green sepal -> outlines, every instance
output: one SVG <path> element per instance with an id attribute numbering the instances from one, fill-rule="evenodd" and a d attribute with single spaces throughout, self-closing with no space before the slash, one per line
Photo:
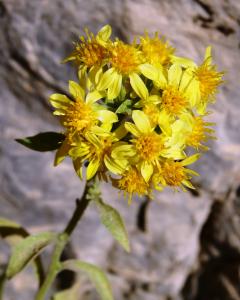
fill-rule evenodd
<path id="1" fill-rule="evenodd" d="M 126 100 L 117 108 L 116 113 L 126 113 L 130 114 L 131 112 L 132 104 L 132 100 L 128 99 Z"/>
<path id="2" fill-rule="evenodd" d="M 27 137 L 22 139 L 16 139 L 15 141 L 28 148 L 35 151 L 45 152 L 48 151 L 52 151 L 58 149 L 61 145 L 65 138 L 65 135 L 60 133 L 54 132 L 44 132 L 38 134 L 34 136 Z"/>

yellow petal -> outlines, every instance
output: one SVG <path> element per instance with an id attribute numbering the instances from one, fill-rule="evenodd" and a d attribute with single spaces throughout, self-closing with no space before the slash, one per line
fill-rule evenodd
<path id="1" fill-rule="evenodd" d="M 183 184 L 189 188 L 191 189 L 195 189 L 195 188 L 190 181 L 186 180 L 183 180 L 182 183 Z"/>
<path id="2" fill-rule="evenodd" d="M 101 30 L 97 33 L 96 38 L 96 39 L 100 45 L 101 44 L 102 46 L 106 46 L 106 43 L 109 39 L 111 35 L 112 31 L 112 30 L 111 26 L 107 24 L 108 25 L 106 25 L 100 29 Z"/>
<path id="3" fill-rule="evenodd" d="M 174 64 L 178 64 L 183 67 L 186 68 L 191 67 L 195 67 L 197 66 L 194 61 L 193 61 L 190 59 L 184 57 L 180 57 L 172 55 L 171 58 L 171 62 Z"/>
<path id="4" fill-rule="evenodd" d="M 114 74 L 116 74 L 116 72 L 114 68 L 111 68 L 105 72 L 101 77 L 97 86 L 97 89 L 101 91 L 102 90 L 104 90 L 108 88 L 112 85 L 114 78 Z"/>
<path id="5" fill-rule="evenodd" d="M 142 161 L 141 168 L 141 173 L 145 181 L 148 182 L 153 173 L 153 168 L 152 164 L 149 163 L 145 161 L 143 163 Z"/>
<path id="6" fill-rule="evenodd" d="M 171 120 L 170 116 L 166 113 L 167 112 L 163 110 L 163 111 L 160 112 L 158 120 L 158 123 L 162 131 L 165 135 L 170 136 L 172 132 L 171 125 Z"/>
<path id="7" fill-rule="evenodd" d="M 190 68 L 189 68 L 184 71 L 183 71 L 181 80 L 179 88 L 179 90 L 185 92 L 191 83 L 194 77 L 194 69 Z"/>
<path id="8" fill-rule="evenodd" d="M 67 107 L 72 103 L 70 99 L 66 96 L 62 94 L 59 94 L 55 93 L 50 96 L 49 100 L 51 104 L 54 108 L 63 108 L 63 109 Z"/>
<path id="9" fill-rule="evenodd" d="M 68 154 L 69 150 L 70 150 L 71 146 L 69 143 L 68 139 L 66 138 L 63 142 L 60 147 L 57 151 L 55 156 L 54 165 L 55 166 L 56 166 L 62 162 Z"/>
<path id="10" fill-rule="evenodd" d="M 112 172 L 113 174 L 117 174 L 118 175 L 123 173 L 124 171 L 124 169 L 115 162 L 113 158 L 112 158 L 107 155 L 105 155 L 104 158 L 104 162 L 108 170 Z"/>
<path id="11" fill-rule="evenodd" d="M 83 88 L 80 85 L 73 81 L 69 81 L 69 91 L 72 96 L 76 99 L 80 99 L 84 100 L 85 96 L 85 92 Z"/>
<path id="12" fill-rule="evenodd" d="M 88 104 L 92 104 L 99 100 L 100 99 L 104 97 L 104 93 L 102 92 L 100 92 L 96 90 L 95 91 L 88 93 L 87 97 L 86 98 L 86 103 Z"/>
<path id="13" fill-rule="evenodd" d="M 158 66 L 158 77 L 156 81 L 154 81 L 154 84 L 158 87 L 156 88 L 161 88 L 161 89 L 165 87 L 167 83 L 166 77 L 165 77 L 164 73 L 164 69 L 162 67 Z"/>
<path id="14" fill-rule="evenodd" d="M 90 161 L 88 166 L 87 169 L 87 175 L 86 173 L 87 180 L 90 180 L 96 173 L 100 165 L 100 160 L 98 159 L 94 159 Z"/>
<path id="15" fill-rule="evenodd" d="M 113 133 L 115 137 L 119 140 L 126 136 L 128 132 L 124 125 L 125 124 L 121 124 Z"/>
<path id="16" fill-rule="evenodd" d="M 147 99 L 148 97 L 148 91 L 143 81 L 138 74 L 134 73 L 133 73 L 129 75 L 130 81 L 130 83 L 133 89 L 136 93 L 141 99 Z"/>
<path id="17" fill-rule="evenodd" d="M 200 102 L 201 98 L 200 85 L 198 80 L 193 79 L 189 85 L 186 91 L 186 95 L 187 95 L 191 106 L 193 107 L 195 106 Z"/>
<path id="18" fill-rule="evenodd" d="M 182 161 L 181 160 L 181 165 L 184 166 L 194 163 L 195 161 L 199 159 L 200 155 L 201 154 L 197 153 L 193 155 L 189 157 L 188 157 Z"/>
<path id="19" fill-rule="evenodd" d="M 182 76 L 182 67 L 181 69 L 180 65 L 174 64 L 169 68 L 168 73 L 168 83 L 173 86 L 178 87 Z"/>
<path id="20" fill-rule="evenodd" d="M 211 52 L 212 50 L 211 46 L 209 46 L 206 48 L 204 60 L 207 60 L 207 63 L 210 64 L 212 63 L 212 56 Z"/>
<path id="21" fill-rule="evenodd" d="M 92 133 L 97 136 L 101 136 L 106 137 L 110 135 L 110 134 L 109 130 L 106 129 L 99 126 L 92 126 L 90 130 L 91 132 Z"/>
<path id="22" fill-rule="evenodd" d="M 126 122 L 124 125 L 127 131 L 128 131 L 133 134 L 133 135 L 137 137 L 141 136 L 141 133 L 135 125 L 129 122 Z"/>
<path id="23" fill-rule="evenodd" d="M 150 64 L 143 64 L 139 66 L 139 68 L 141 72 L 145 77 L 154 81 L 156 81 L 158 78 L 158 72 L 157 68 L 153 66 Z"/>
<path id="24" fill-rule="evenodd" d="M 76 173 L 80 178 L 82 181 L 83 177 L 83 170 L 82 163 L 81 159 L 75 159 L 77 160 L 73 160 L 73 165 Z"/>
<path id="25" fill-rule="evenodd" d="M 101 142 L 100 141 L 97 136 L 90 132 L 87 132 L 85 136 L 87 140 L 91 143 L 97 148 L 101 148 L 102 146 Z"/>
<path id="26" fill-rule="evenodd" d="M 113 123 L 118 121 L 118 119 L 117 115 L 113 112 L 106 110 L 101 110 L 97 111 L 98 120 L 104 123 Z"/>
<path id="27" fill-rule="evenodd" d="M 123 145 L 118 146 L 112 150 L 111 156 L 115 159 L 117 159 L 125 157 L 132 156 L 136 155 L 136 151 L 134 151 L 134 149 L 132 145 L 125 144 Z"/>
<path id="28" fill-rule="evenodd" d="M 87 155 L 89 152 L 89 147 L 85 145 L 80 144 L 82 145 L 81 146 L 77 146 L 72 148 L 69 152 L 69 155 L 75 160 L 77 158 L 83 157 Z"/>
<path id="29" fill-rule="evenodd" d="M 132 118 L 138 130 L 142 133 L 150 133 L 152 130 L 149 119 L 148 118 L 146 114 L 142 111 L 138 110 L 134 110 L 132 114 Z"/>
<path id="30" fill-rule="evenodd" d="M 114 79 L 112 83 L 109 87 L 107 96 L 109 100 L 111 100 L 117 98 L 120 93 L 121 88 L 122 84 L 122 75 L 118 74 L 119 73 L 114 73 Z"/>

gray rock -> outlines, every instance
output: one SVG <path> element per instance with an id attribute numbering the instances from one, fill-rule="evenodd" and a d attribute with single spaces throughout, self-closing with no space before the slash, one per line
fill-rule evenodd
<path id="1" fill-rule="evenodd" d="M 238 129 L 240 125 L 239 110 L 239 33 L 240 5 L 238 1 L 231 0 L 227 1 L 188 0 L 170 1 L 141 0 L 109 1 L 56 0 L 52 1 L 5 0 L 0 2 L 0 88 L 1 92 L 0 127 L 1 138 L 0 153 L 0 189 L 1 215 L 18 221 L 34 233 L 43 230 L 61 230 L 71 214 L 74 207 L 74 200 L 81 195 L 83 185 L 74 173 L 71 163 L 68 159 L 59 168 L 52 168 L 53 154 L 48 152 L 43 154 L 31 152 L 14 142 L 15 138 L 34 134 L 40 131 L 61 130 L 56 120 L 51 116 L 48 98 L 51 93 L 66 90 L 68 80 L 76 77 L 69 65 L 63 65 L 59 63 L 71 50 L 71 41 L 76 40 L 86 25 L 95 33 L 103 24 L 110 23 L 113 27 L 114 34 L 126 40 L 131 40 L 133 35 L 142 34 L 145 28 L 152 32 L 157 30 L 166 36 L 178 50 L 178 54 L 191 57 L 201 62 L 207 45 L 211 44 L 213 48 L 214 58 L 220 70 L 226 70 L 225 83 L 220 91 L 210 119 L 216 122 L 216 132 L 218 140 L 211 144 L 211 151 L 205 154 L 195 167 L 201 175 L 197 182 L 200 195 L 196 197 L 188 193 L 175 193 L 169 190 L 156 195 L 156 200 L 150 203 L 143 217 L 140 212 L 144 200 L 136 199 L 130 207 L 122 200 L 117 191 L 108 185 L 102 185 L 103 197 L 112 205 L 118 208 L 126 221 L 130 236 L 132 248 L 131 254 L 125 254 L 101 225 L 95 207 L 90 207 L 73 236 L 72 246 L 77 257 L 100 265 L 109 272 L 116 300 L 129 299 L 177 299 L 187 277 L 198 258 L 200 231 L 209 213 L 212 201 L 218 197 L 223 197 L 234 182 L 239 182 L 240 140 Z M 32 299 L 35 288 L 31 271 L 26 271 L 7 284 L 6 299 Z M 0 264 L 6 263 L 6 247 L 2 246 Z M 86 295 L 86 299 L 97 299 L 94 292 Z M 148 230 L 142 231 L 141 223 L 142 221 Z M 227 243 L 236 243 L 236 239 Z"/>

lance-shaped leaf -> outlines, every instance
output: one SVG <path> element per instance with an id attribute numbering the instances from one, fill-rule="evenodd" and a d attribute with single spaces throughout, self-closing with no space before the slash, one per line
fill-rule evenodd
<path id="1" fill-rule="evenodd" d="M 48 245 L 55 240 L 57 235 L 55 233 L 49 232 L 44 232 L 39 234 L 26 237 L 26 238 L 21 241 L 12 249 L 12 253 L 10 257 L 8 266 L 6 271 L 6 275 L 9 280 L 11 278 L 18 273 L 33 259 L 38 256 L 43 249 Z"/>
<path id="2" fill-rule="evenodd" d="M 100 199 L 96 199 L 95 202 L 97 205 L 99 209 L 100 213 L 100 217 L 101 221 L 103 224 L 126 251 L 129 252 L 130 250 L 128 235 L 122 218 L 116 209 L 105 203 Z"/>
<path id="3" fill-rule="evenodd" d="M 16 139 L 17 142 L 32 150 L 41 152 L 52 151 L 58 149 L 64 140 L 65 139 L 65 135 L 55 132 L 44 132 L 38 134 L 34 136 L 27 137 L 22 139 Z"/>
<path id="4" fill-rule="evenodd" d="M 77 272 L 81 271 L 85 273 L 87 275 L 94 285 L 98 293 L 102 300 L 113 300 L 113 297 L 111 287 L 106 275 L 105 274 L 100 268 L 92 264 L 76 260 L 68 260 L 63 263 L 63 269 L 66 269 L 71 270 Z"/>
<path id="5" fill-rule="evenodd" d="M 25 229 L 20 225 L 8 219 L 0 217 L 0 237 L 1 237 L 12 247 L 14 246 L 29 235 L 29 234 L 26 229 Z M 39 284 L 40 287 L 44 279 L 44 272 L 42 263 L 41 258 L 39 255 L 34 261 L 34 265 Z M 3 281 L 1 281 L 1 282 L 3 286 Z M 2 278 L 4 279 L 5 275 Z"/>

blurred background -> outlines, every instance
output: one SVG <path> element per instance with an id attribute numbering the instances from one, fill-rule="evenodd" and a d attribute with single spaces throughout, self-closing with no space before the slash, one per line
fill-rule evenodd
<path id="1" fill-rule="evenodd" d="M 72 41 L 76 41 L 85 26 L 95 33 L 108 22 L 113 28 L 113 35 L 130 42 L 134 35 L 142 34 L 146 28 L 151 33 L 158 31 L 165 36 L 177 50 L 177 54 L 192 58 L 201 63 L 206 47 L 212 44 L 214 60 L 221 70 L 226 70 L 225 81 L 217 97 L 217 102 L 212 109 L 211 121 L 216 122 L 216 132 L 218 139 L 210 144 L 211 149 L 194 167 L 201 175 L 196 184 L 198 188 L 194 193 L 176 193 L 170 190 L 156 194 L 156 200 L 147 205 L 144 200 L 136 198 L 130 207 L 110 185 L 101 185 L 104 199 L 119 210 L 125 220 L 130 236 L 132 252 L 128 255 L 115 243 L 107 231 L 101 226 L 95 207 L 90 207 L 75 232 L 71 243 L 64 253 L 65 258 L 78 258 L 102 266 L 108 273 L 116 300 L 240 300 L 240 102 L 240 0 L 131 0 L 1 0 L 0 5 L 0 154 L 0 216 L 10 218 L 20 223 L 34 233 L 46 230 L 61 230 L 70 216 L 75 205 L 74 200 L 81 195 L 83 185 L 74 173 L 71 163 L 68 159 L 57 168 L 53 167 L 54 153 L 33 153 L 15 142 L 15 138 L 33 135 L 41 131 L 60 130 L 59 124 L 51 114 L 48 98 L 52 92 L 65 92 L 69 79 L 76 79 L 73 68 L 59 62 L 72 51 Z M 7 283 L 5 300 L 32 300 L 36 287 L 30 268 Z M 83 280 L 69 273 L 61 275 L 56 282 L 56 289 L 68 288 L 79 280 L 79 299 L 88 300 L 98 299 L 92 286 Z M 9 253 L 8 247 L 1 241 L 0 252 L 0 264 L 5 265 Z"/>

